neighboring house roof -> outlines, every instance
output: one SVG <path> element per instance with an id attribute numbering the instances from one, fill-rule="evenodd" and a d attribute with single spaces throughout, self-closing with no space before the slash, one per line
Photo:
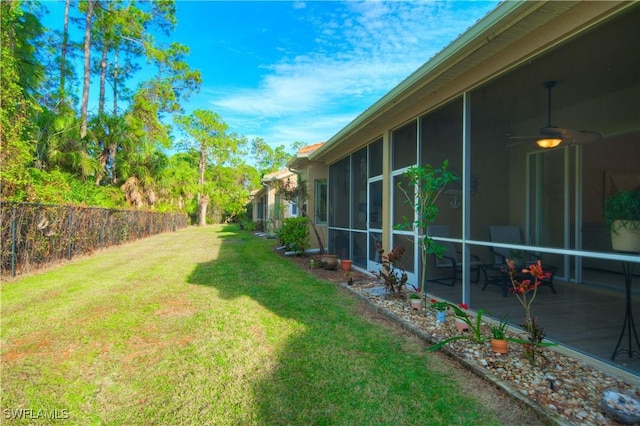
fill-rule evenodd
<path id="1" fill-rule="evenodd" d="M 261 182 L 265 183 L 274 182 L 278 180 L 282 180 L 290 177 L 295 174 L 292 172 L 287 168 L 278 171 L 267 174 L 265 174 L 263 178 L 262 177 Z"/>
<path id="2" fill-rule="evenodd" d="M 325 144 L 325 142 L 321 142 L 305 146 L 299 149 L 295 157 L 293 157 L 288 163 L 289 168 L 295 168 L 300 166 L 305 160 L 308 160 L 309 156 L 313 154 Z"/>
<path id="3" fill-rule="evenodd" d="M 309 145 L 303 147 L 298 150 L 297 155 L 299 157 L 307 156 L 311 154 L 324 145 L 325 142 L 321 142 Z"/>
<path id="4" fill-rule="evenodd" d="M 589 2 L 531 1 L 504 1 L 488 14 L 337 133 L 322 146 L 309 156 L 309 160 L 320 160 L 335 148 L 356 135 L 377 119 L 394 116 L 431 97 L 430 103 L 440 96 L 455 96 L 472 89 L 492 78 L 530 60 L 533 52 L 539 54 L 555 45 L 560 41 L 592 27 L 626 8 L 634 7 L 634 2 Z M 459 81 L 459 93 L 442 95 L 443 89 L 473 70 L 474 76 Z M 536 34 L 537 40 L 532 41 L 531 34 Z M 452 98 L 438 100 L 442 104 Z"/>

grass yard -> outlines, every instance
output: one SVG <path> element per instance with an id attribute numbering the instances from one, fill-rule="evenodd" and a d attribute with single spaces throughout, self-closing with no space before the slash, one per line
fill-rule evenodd
<path id="1" fill-rule="evenodd" d="M 165 234 L 111 249 L 45 272 L 3 283 L 1 294 L 1 402 L 3 424 L 11 417 L 27 417 L 24 424 L 192 424 L 203 425 L 322 424 L 326 425 L 499 424 L 477 398 L 467 393 L 447 366 L 415 339 L 408 339 L 357 313 L 358 301 L 335 285 L 317 280 L 271 250 L 275 241 L 259 239 L 232 226 L 209 226 Z"/>

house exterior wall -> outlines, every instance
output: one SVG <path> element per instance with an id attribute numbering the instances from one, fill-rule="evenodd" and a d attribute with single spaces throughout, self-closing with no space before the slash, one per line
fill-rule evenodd
<path id="1" fill-rule="evenodd" d="M 318 221 L 318 212 L 319 206 L 316 205 L 316 181 L 321 180 L 326 181 L 328 174 L 327 167 L 324 163 L 318 162 L 311 162 L 306 169 L 306 175 L 305 179 L 308 185 L 308 191 L 309 195 L 307 203 L 307 213 L 310 221 L 313 222 L 313 227 L 310 222 L 310 226 L 310 248 L 319 248 L 318 238 L 316 236 L 316 230 L 322 242 L 323 247 L 326 248 L 327 234 L 327 222 L 322 223 Z"/>
<path id="2" fill-rule="evenodd" d="M 259 190 L 255 192 L 253 199 L 253 220 L 261 225 L 260 227 L 265 231 L 269 233 L 275 233 L 282 225 L 282 220 L 289 217 L 298 216 L 292 210 L 291 203 L 278 193 L 277 183 L 287 183 L 295 187 L 297 183 L 297 175 L 286 169 L 278 172 L 267 175 L 262 181 L 263 187 Z M 262 211 L 262 218 L 259 216 Z"/>
<path id="3" fill-rule="evenodd" d="M 482 61 L 462 49 L 458 63 L 472 62 L 454 71 L 441 64 L 433 66 L 433 74 L 425 79 L 425 87 L 409 87 L 391 107 L 379 106 L 387 112 L 373 118 L 342 137 L 340 133 L 330 140 L 319 155 L 326 164 L 332 164 L 382 136 L 384 143 L 384 216 L 390 218 L 391 189 L 390 185 L 391 137 L 392 131 L 437 109 L 466 93 L 471 94 L 471 101 L 479 108 L 486 107 L 476 101 L 491 85 L 490 81 L 500 81 L 502 75 L 506 87 L 514 86 L 514 90 L 521 98 L 536 97 L 544 102 L 544 93 L 540 88 L 545 76 L 535 77 L 526 61 L 549 62 L 549 69 L 571 67 L 571 61 L 562 58 L 567 55 L 560 47 L 575 38 L 576 33 L 607 20 L 622 7 L 620 3 L 571 4 L 571 10 L 557 8 L 557 4 L 539 3 L 516 17 L 512 23 L 503 23 L 491 32 L 496 47 L 484 47 L 492 53 Z M 505 200 L 506 207 L 492 217 L 505 222 L 519 222 L 520 227 L 527 226 L 520 219 L 527 204 L 524 193 L 514 189 L 523 187 L 524 178 L 517 168 L 511 168 L 508 177 L 494 171 L 493 178 L 489 175 L 482 181 L 491 183 L 494 192 L 486 201 L 495 205 L 496 199 Z M 605 101 L 610 112 L 617 117 L 617 128 L 628 132 L 638 121 L 637 108 L 629 108 L 639 96 L 638 83 L 629 85 L 622 91 L 592 99 L 593 104 Z M 511 164 L 521 161 L 522 153 L 515 149 L 495 151 L 474 150 L 474 157 L 479 163 L 484 156 L 486 163 Z M 523 134 L 544 124 L 546 120 L 543 115 L 533 116 L 531 120 L 502 127 L 507 130 Z M 489 120 L 475 116 L 472 123 L 476 136 L 474 140 L 497 140 L 496 134 L 488 126 L 484 132 L 476 123 Z M 561 117 L 562 122 L 587 128 L 604 115 L 597 113 L 583 123 L 576 123 L 568 109 Z M 516 38 L 502 39 L 509 25 L 526 28 Z M 384 223 L 383 228 L 384 247 L 391 247 L 391 223 Z M 588 112 L 599 109 L 581 105 L 572 112 L 578 116 L 587 116 Z M 463 157 L 449 158 L 453 167 L 462 170 Z M 531 88 L 521 93 L 524 84 L 513 83 L 515 79 L 526 81 Z M 483 232 L 472 237 L 487 240 L 488 232 L 485 226 Z M 554 57 L 545 51 L 556 46 L 559 53 Z M 599 122 L 597 128 L 609 130 L 604 122 Z M 478 48 L 477 44 L 471 43 L 468 52 Z M 539 16 L 547 14 L 554 17 L 541 20 Z M 505 135 L 498 135 L 504 144 Z M 483 204 L 475 208 L 480 209 L 488 204 Z M 503 91 L 498 96 L 506 96 Z M 544 111 L 544 103 L 539 109 Z M 462 228 L 457 235 L 462 235 Z"/>
<path id="4" fill-rule="evenodd" d="M 481 290 L 471 283 L 470 254 L 477 255 L 484 264 L 494 263 L 489 232 L 490 225 L 512 225 L 519 228 L 523 241 L 513 249 L 535 248 L 547 264 L 557 267 L 557 278 L 573 285 L 590 285 L 586 275 L 592 271 L 619 271 L 619 261 L 638 262 L 638 257 L 612 252 L 602 224 L 602 203 L 610 181 L 622 185 L 640 184 L 640 108 L 636 107 L 640 94 L 640 48 L 635 40 L 639 40 L 640 5 L 617 2 L 533 2 L 517 3 L 502 3 L 496 12 L 461 37 L 462 42 L 433 59 L 327 142 L 309 159 L 327 164 L 330 187 L 347 177 L 332 172 L 332 168 L 382 137 L 383 172 L 380 193 L 383 203 L 382 243 L 387 252 L 400 241 L 414 246 L 411 282 L 419 281 L 416 232 L 397 230 L 398 218 L 393 218 L 394 208 L 398 210 L 399 195 L 394 183 L 401 179 L 402 168 L 394 168 L 394 134 L 405 125 L 416 126 L 415 149 L 419 164 L 440 165 L 445 158 L 460 178 L 459 185 L 439 199 L 440 213 L 437 224 L 447 225 L 464 255 L 459 287 L 452 289 L 430 283 L 427 291 L 436 296 L 472 305 Z M 562 147 L 547 151 L 536 150 L 533 136 L 549 124 L 571 129 L 585 129 L 599 132 L 603 136 L 591 145 L 566 139 Z M 551 111 L 543 82 L 557 79 Z M 329 225 L 328 234 L 340 235 L 362 231 Z M 625 287 L 618 275 L 595 284 Z M 578 313 L 582 308 L 577 300 L 562 309 Z M 555 327 L 563 327 L 562 318 L 547 325 L 551 338 Z M 430 263 L 428 279 L 439 273 Z M 509 309 L 508 300 L 499 309 Z M 376 269 L 368 262 L 367 270 Z"/>

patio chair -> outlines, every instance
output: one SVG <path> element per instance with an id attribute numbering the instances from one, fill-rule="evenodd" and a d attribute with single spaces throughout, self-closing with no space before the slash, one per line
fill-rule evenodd
<path id="1" fill-rule="evenodd" d="M 444 277 L 430 278 L 429 281 L 449 286 L 455 286 L 458 276 L 458 272 L 461 272 L 463 263 L 460 257 L 461 253 L 456 250 L 453 243 L 444 241 L 437 241 L 437 244 L 444 246 L 446 249 L 442 257 L 433 256 L 436 268 L 442 270 L 448 270 L 449 274 Z M 428 228 L 428 234 L 433 237 L 437 237 L 450 238 L 450 231 L 448 225 L 430 225 Z M 471 270 L 475 272 L 475 277 L 470 281 L 475 283 L 479 281 L 480 267 L 482 263 L 477 256 L 471 255 L 472 259 L 470 264 Z"/>
<path id="2" fill-rule="evenodd" d="M 497 247 L 489 247 L 495 257 L 494 263 L 501 265 L 506 264 L 506 259 L 513 259 L 517 261 L 517 263 L 534 263 L 540 258 L 534 253 L 521 250 Z M 490 228 L 490 233 L 491 241 L 501 243 L 519 245 L 523 245 L 519 227 L 508 225 L 492 225 Z"/>
<path id="3" fill-rule="evenodd" d="M 494 274 L 488 274 L 491 270 L 500 271 L 506 264 L 506 259 L 510 259 L 515 260 L 517 264 L 528 265 L 536 262 L 542 258 L 539 255 L 528 251 L 511 249 L 498 247 L 489 247 L 495 257 L 495 264 L 492 268 L 489 264 L 483 266 L 485 278 L 485 283 L 482 289 L 484 291 L 489 284 L 496 284 L 501 286 L 505 297 L 510 284 L 504 273 Z M 490 227 L 490 231 L 491 241 L 508 244 L 523 245 L 519 227 L 508 225 L 495 225 Z M 554 294 L 557 293 L 553 283 L 553 278 L 557 270 L 557 266 L 547 265 L 543 263 L 543 270 L 551 274 L 549 278 L 541 282 L 541 285 L 549 286 Z"/>

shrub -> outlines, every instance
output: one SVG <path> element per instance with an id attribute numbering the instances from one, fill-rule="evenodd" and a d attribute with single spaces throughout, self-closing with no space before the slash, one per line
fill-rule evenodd
<path id="1" fill-rule="evenodd" d="M 250 220 L 246 219 L 242 219 L 239 224 L 240 224 L 240 228 L 246 231 L 252 232 L 256 230 L 257 230 L 258 226 L 256 223 Z"/>
<path id="2" fill-rule="evenodd" d="M 296 251 L 300 255 L 304 254 L 304 252 L 309 246 L 309 236 L 308 217 L 293 217 L 284 219 L 282 227 L 280 228 L 279 235 L 280 240 L 286 247 L 288 251 Z"/>

